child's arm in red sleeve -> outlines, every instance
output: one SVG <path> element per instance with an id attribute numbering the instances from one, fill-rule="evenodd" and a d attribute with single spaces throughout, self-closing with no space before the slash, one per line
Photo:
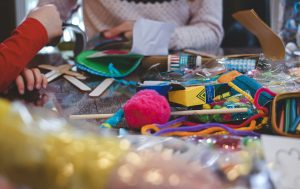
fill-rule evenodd
<path id="1" fill-rule="evenodd" d="M 37 20 L 32 18 L 28 18 L 14 31 L 12 36 L 0 44 L 0 92 L 6 89 L 16 78 L 24 68 L 31 60 L 42 47 L 48 43 L 48 37 L 47 32 L 42 24 Z"/>

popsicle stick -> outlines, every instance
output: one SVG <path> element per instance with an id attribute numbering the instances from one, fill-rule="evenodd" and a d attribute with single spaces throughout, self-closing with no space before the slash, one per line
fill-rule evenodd
<path id="1" fill-rule="evenodd" d="M 62 76 L 71 83 L 78 88 L 83 91 L 91 91 L 91 88 L 89 87 L 85 84 L 79 80 L 72 76 L 63 75 L 65 76 Z"/>
<path id="2" fill-rule="evenodd" d="M 38 67 L 43 69 L 50 70 L 59 70 L 55 67 L 50 65 L 42 64 L 40 65 L 38 65 Z"/>
<path id="3" fill-rule="evenodd" d="M 218 109 L 200 110 L 195 110 L 181 111 L 171 112 L 171 115 L 177 116 L 194 115 L 203 115 L 222 114 L 239 113 L 243 113 L 248 111 L 248 109 L 246 108 L 235 108 L 231 109 Z M 72 119 L 103 119 L 111 117 L 111 116 L 115 114 L 84 114 L 80 115 L 70 115 L 69 118 Z"/>
<path id="4" fill-rule="evenodd" d="M 57 73 L 57 72 L 53 70 L 53 71 L 48 72 L 44 75 L 47 79 L 48 78 L 52 76 Z"/>
<path id="5" fill-rule="evenodd" d="M 64 75 L 62 73 L 58 72 L 55 73 L 51 75 L 51 76 L 47 78 L 48 83 L 49 83 L 55 79 L 61 76 L 62 75 Z"/>
<path id="6" fill-rule="evenodd" d="M 80 115 L 70 115 L 69 118 L 73 120 L 88 119 L 106 119 L 111 117 L 115 114 L 84 114 Z"/>
<path id="7" fill-rule="evenodd" d="M 89 95 L 89 96 L 93 97 L 97 97 L 101 95 L 114 81 L 114 79 L 112 78 L 108 78 L 106 79 L 97 86 Z"/>
<path id="8" fill-rule="evenodd" d="M 279 128 L 282 132 L 284 128 L 285 117 L 284 106 L 283 109 L 281 110 L 280 119 Z"/>
<path id="9" fill-rule="evenodd" d="M 205 115 L 220 114 L 237 113 L 244 113 L 248 111 L 248 109 L 246 108 L 235 108 L 231 109 L 216 109 L 200 110 L 193 110 L 183 111 L 171 112 L 171 115 L 177 116 L 194 115 Z"/>
<path id="10" fill-rule="evenodd" d="M 68 75 L 73 76 L 77 78 L 80 77 L 84 77 L 84 75 L 80 73 L 67 70 L 64 70 L 63 73 Z"/>

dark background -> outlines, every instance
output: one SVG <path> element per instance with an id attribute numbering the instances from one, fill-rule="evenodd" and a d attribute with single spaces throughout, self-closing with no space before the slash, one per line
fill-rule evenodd
<path id="1" fill-rule="evenodd" d="M 223 25 L 225 33 L 223 41 L 221 46 L 224 47 L 259 47 L 259 44 L 255 36 L 249 32 L 242 26 L 238 22 L 233 19 L 231 15 L 235 12 L 241 10 L 250 9 L 254 9 L 262 20 L 270 26 L 270 6 L 269 2 L 273 0 L 223 0 Z"/>
<path id="2" fill-rule="evenodd" d="M 256 38 L 250 33 L 246 30 L 238 23 L 231 17 L 232 13 L 233 13 L 239 10 L 253 9 L 257 12 L 261 19 L 265 21 L 270 26 L 270 16 L 269 2 L 270 0 L 223 0 L 223 14 L 224 12 L 223 20 L 223 24 L 225 32 L 224 39 L 222 43 L 222 47 L 258 47 L 259 45 Z M 9 36 L 11 32 L 14 28 L 16 24 L 15 17 L 15 1 L 11 0 L 0 0 L 0 41 L 2 41 Z"/>
<path id="3" fill-rule="evenodd" d="M 11 32 L 14 28 L 16 24 L 15 15 L 15 1 L 13 0 L 0 0 L 0 41 L 3 41 L 5 38 L 9 36 Z"/>

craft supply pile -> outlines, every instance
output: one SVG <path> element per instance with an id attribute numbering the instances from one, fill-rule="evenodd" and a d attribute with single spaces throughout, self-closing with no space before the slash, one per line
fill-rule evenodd
<path id="1" fill-rule="evenodd" d="M 262 52 L 257 54 L 214 55 L 189 49 L 152 55 L 134 52 L 138 45 L 130 51 L 127 47 L 129 43 L 122 37 L 108 39 L 98 36 L 80 53 L 72 59 L 73 63 L 59 66 L 39 65 L 50 83 L 58 79 L 65 79 L 73 85 L 80 95 L 87 95 L 97 101 L 114 83 L 135 91 L 130 91 L 131 97 L 116 112 L 75 114 L 63 118 L 49 110 L 30 107 L 21 103 L 0 100 L 0 174 L 17 188 L 49 189 L 78 188 L 143 188 L 147 189 L 156 188 L 223 188 L 227 189 L 236 188 L 299 188 L 298 176 L 285 178 L 285 175 L 293 175 L 292 166 L 281 167 L 289 157 L 296 167 L 300 165 L 299 159 L 291 157 L 300 157 L 299 146 L 293 147 L 288 145 L 283 148 L 279 145 L 289 144 L 290 141 L 279 142 L 282 138 L 277 135 L 292 137 L 294 144 L 300 143 L 293 138 L 300 138 L 300 60 L 293 55 L 285 55 L 285 48 L 281 40 L 259 20 L 253 11 L 243 11 L 233 16 L 256 34 L 262 46 Z M 100 123 L 90 130 L 85 128 L 81 120 L 89 121 L 96 118 Z M 265 43 L 264 35 L 254 31 L 261 27 L 268 35 L 273 37 L 273 43 Z M 97 81 L 97 86 L 88 84 L 89 77 Z M 138 71 L 142 73 L 138 79 L 130 79 Z M 248 24 L 249 20 L 257 24 L 257 28 Z M 274 140 L 280 144 L 273 145 Z"/>

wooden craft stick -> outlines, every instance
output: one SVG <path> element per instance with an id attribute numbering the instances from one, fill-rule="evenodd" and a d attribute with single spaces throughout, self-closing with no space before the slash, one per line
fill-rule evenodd
<path id="1" fill-rule="evenodd" d="M 114 79 L 112 78 L 108 78 L 106 79 L 97 86 L 89 95 L 89 96 L 93 97 L 97 97 L 101 95 L 114 81 Z"/>
<path id="2" fill-rule="evenodd" d="M 171 115 L 176 115 L 174 116 L 180 115 L 178 116 L 193 115 L 207 115 L 220 114 L 237 113 L 244 113 L 248 111 L 248 109 L 246 108 L 233 108 L 231 109 L 216 109 L 200 110 L 193 110 L 183 111 L 171 112 Z"/>
<path id="3" fill-rule="evenodd" d="M 80 115 L 70 115 L 69 118 L 73 120 L 88 119 L 106 119 L 111 117 L 115 114 L 84 114 Z"/>
<path id="4" fill-rule="evenodd" d="M 59 70 L 55 67 L 50 65 L 42 64 L 37 66 L 40 67 L 38 68 L 49 70 Z"/>
<path id="5" fill-rule="evenodd" d="M 44 75 L 47 79 L 53 75 L 57 73 L 57 72 L 53 70 L 53 71 L 48 72 Z"/>
<path id="6" fill-rule="evenodd" d="M 47 81 L 49 82 L 60 76 L 64 74 L 76 77 L 78 79 L 86 79 L 86 77 L 82 74 L 77 72 L 71 71 L 70 70 L 73 66 L 68 64 L 64 64 L 57 67 L 50 65 L 44 64 L 39 65 L 37 66 L 42 69 L 51 70 L 51 72 L 49 72 L 45 75 L 47 79 L 48 78 L 52 77 L 52 73 L 54 78 L 52 78 Z M 58 74 L 54 77 L 55 72 L 56 73 L 61 73 L 59 76 Z"/>
<path id="7" fill-rule="evenodd" d="M 47 78 L 46 76 L 48 83 L 49 83 L 55 79 L 61 76 L 62 74 L 63 76 L 63 73 L 57 72 L 55 70 L 55 73 L 51 75 L 49 75 L 51 76 Z"/>
<path id="8" fill-rule="evenodd" d="M 38 67 L 43 69 L 50 70 L 58 71 L 63 70 L 69 70 L 72 66 L 73 65 L 64 64 L 57 67 L 45 64 L 40 64 L 42 65 L 38 65 Z"/>
<path id="9" fill-rule="evenodd" d="M 285 117 L 284 106 L 283 109 L 281 111 L 280 117 L 279 128 L 282 132 L 284 128 Z"/>
<path id="10" fill-rule="evenodd" d="M 218 57 L 213 54 L 208 53 L 200 51 L 198 51 L 191 49 L 184 49 L 183 52 L 194 55 L 198 55 L 203 57 L 204 58 L 216 59 Z"/>
<path id="11" fill-rule="evenodd" d="M 62 76 L 71 83 L 78 88 L 83 91 L 91 91 L 91 88 L 89 87 L 85 84 L 79 80 L 72 76 L 63 75 L 65 76 Z"/>
<path id="12" fill-rule="evenodd" d="M 246 108 L 234 108 L 230 109 L 218 109 L 200 110 L 195 110 L 181 111 L 171 112 L 171 115 L 176 116 L 195 115 L 203 115 L 222 114 L 239 113 L 243 113 L 248 111 L 248 109 Z M 115 114 L 85 114 L 81 115 L 70 115 L 69 118 L 72 119 L 105 119 L 110 117 L 114 115 Z"/>

